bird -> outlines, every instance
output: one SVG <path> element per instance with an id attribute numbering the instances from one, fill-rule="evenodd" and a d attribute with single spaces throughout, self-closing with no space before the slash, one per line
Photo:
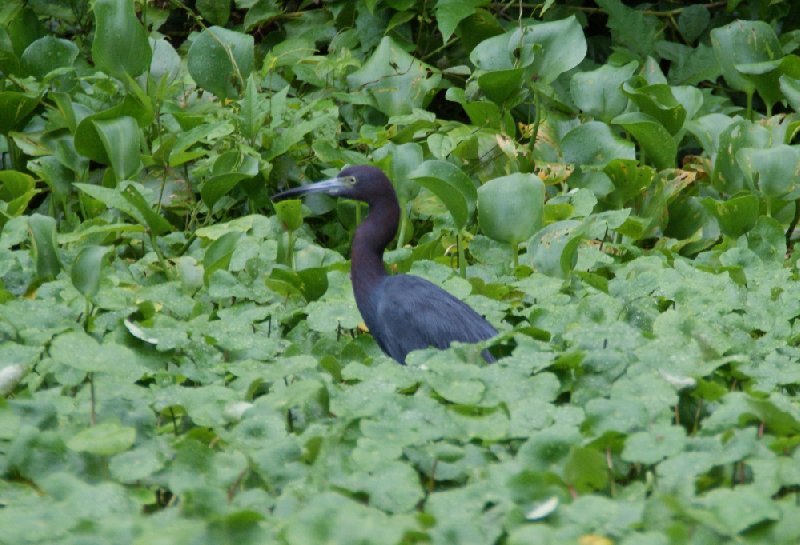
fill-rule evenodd
<path id="1" fill-rule="evenodd" d="M 275 202 L 315 193 L 364 202 L 369 206 L 368 214 L 355 230 L 351 250 L 351 277 L 354 296 L 359 311 L 369 331 L 383 352 L 401 364 L 405 364 L 407 355 L 414 350 L 432 347 L 445 350 L 453 342 L 474 343 L 486 340 L 496 335 L 497 331 L 491 324 L 468 305 L 434 284 L 420 277 L 406 274 L 392 275 L 387 273 L 383 260 L 383 252 L 397 232 L 400 214 L 398 199 L 392 183 L 380 169 L 369 165 L 357 165 L 344 168 L 335 178 L 282 191 L 271 198 Z M 487 362 L 492 363 L 494 359 L 487 349 L 481 353 Z"/>

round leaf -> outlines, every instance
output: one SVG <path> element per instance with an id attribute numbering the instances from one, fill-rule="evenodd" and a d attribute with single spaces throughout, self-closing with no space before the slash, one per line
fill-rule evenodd
<path id="1" fill-rule="evenodd" d="M 429 190 L 442 200 L 453 218 L 454 222 L 459 229 L 463 228 L 470 220 L 475 208 L 477 197 L 477 191 L 473 182 L 466 174 L 453 164 L 439 160 L 430 160 L 423 163 L 409 174 L 409 178 L 414 180 L 421 185 Z"/>
<path id="2" fill-rule="evenodd" d="M 478 217 L 480 226 L 483 232 L 492 239 L 512 244 L 528 239 L 542 226 L 545 188 L 543 183 L 536 175 L 527 173 L 516 173 L 491 180 L 478 189 Z"/>
<path id="3" fill-rule="evenodd" d="M 136 429 L 128 427 L 123 427 L 118 424 L 110 423 L 104 423 L 83 430 L 67 440 L 66 444 L 71 450 L 103 456 L 109 456 L 123 452 L 132 446 L 136 437 Z"/>
<path id="4" fill-rule="evenodd" d="M 532 265 L 534 269 L 547 275 L 562 278 L 567 277 L 577 262 L 577 249 L 583 235 L 580 222 L 573 220 L 565 220 L 548 225 L 537 233 L 528 243 L 528 251 L 530 255 L 526 260 Z"/>
<path id="5" fill-rule="evenodd" d="M 20 60 L 23 68 L 27 74 L 38 78 L 42 78 L 55 69 L 72 65 L 78 54 L 78 47 L 72 42 L 50 36 L 46 36 L 31 43 L 24 51 Z"/>
<path id="6" fill-rule="evenodd" d="M 252 36 L 215 26 L 203 31 L 192 43 L 187 56 L 189 73 L 197 84 L 222 99 L 237 97 L 244 89 L 245 81 L 254 68 L 254 40 Z"/>
<path id="7" fill-rule="evenodd" d="M 751 184 L 758 187 L 759 191 L 765 196 L 771 198 L 781 198 L 785 200 L 793 200 L 800 196 L 796 194 L 800 180 L 800 152 L 797 148 L 784 144 L 773 147 L 761 149 L 753 148 L 742 148 L 736 154 L 736 159 Z"/>

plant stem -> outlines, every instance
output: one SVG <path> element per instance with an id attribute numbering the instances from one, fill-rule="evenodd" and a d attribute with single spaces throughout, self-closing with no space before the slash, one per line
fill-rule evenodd
<path id="1" fill-rule="evenodd" d="M 785 238 L 786 238 L 787 251 L 791 253 L 792 245 L 791 238 L 800 218 L 800 199 L 796 199 L 794 205 L 795 203 L 795 210 L 794 215 L 786 232 Z"/>
<path id="2" fill-rule="evenodd" d="M 91 426 L 96 426 L 96 392 L 94 380 L 94 373 L 89 373 L 88 377 L 90 385 L 90 420 Z"/>
<path id="3" fill-rule="evenodd" d="M 403 246 L 405 238 L 405 233 L 407 226 L 407 211 L 406 206 L 404 203 L 400 208 L 400 224 L 398 232 L 396 245 L 396 249 L 399 249 Z"/>
<path id="4" fill-rule="evenodd" d="M 747 91 L 746 94 L 746 116 L 749 121 L 753 121 L 753 112 L 752 105 L 753 91 Z"/>
<path id="5" fill-rule="evenodd" d="M 287 261 L 293 272 L 296 270 L 294 258 L 293 246 L 294 246 L 294 230 L 287 230 Z"/>
<path id="6" fill-rule="evenodd" d="M 463 245 L 464 245 L 463 237 L 461 232 L 456 234 L 457 240 L 457 246 L 458 256 L 459 272 L 461 277 L 466 279 L 466 262 Z"/>
<path id="7" fill-rule="evenodd" d="M 519 244 L 516 242 L 512 242 L 511 247 L 512 245 L 513 257 L 513 265 L 515 271 L 519 265 Z"/>

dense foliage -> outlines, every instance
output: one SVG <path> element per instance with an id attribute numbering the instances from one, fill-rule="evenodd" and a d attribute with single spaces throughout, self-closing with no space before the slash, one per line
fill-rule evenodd
<path id="1" fill-rule="evenodd" d="M 800 286 L 793 242 L 800 209 L 800 11 L 793 0 L 730 0 L 712 3 L 446 0 L 276 1 L 4 0 L 0 13 L 0 543 L 451 544 L 684 544 L 800 542 L 800 404 Z M 352 232 L 366 209 L 323 198 L 272 204 L 268 197 L 283 188 L 333 175 L 345 165 L 370 162 L 387 171 L 403 203 L 400 234 L 385 258 L 394 271 L 423 275 L 469 303 L 502 331 L 489 345 L 500 361 L 486 366 L 476 345 L 415 352 L 402 367 L 385 357 L 363 328 L 350 291 L 347 255 Z"/>

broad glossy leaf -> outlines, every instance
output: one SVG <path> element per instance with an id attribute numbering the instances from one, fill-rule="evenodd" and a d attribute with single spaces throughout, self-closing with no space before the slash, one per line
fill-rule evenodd
<path id="1" fill-rule="evenodd" d="M 232 150 L 221 154 L 216 160 L 212 171 L 213 175 L 202 184 L 201 191 L 201 198 L 211 211 L 219 199 L 230 192 L 240 181 L 256 176 L 258 172 L 258 159 L 250 155 L 244 154 L 238 151 Z"/>
<path id="2" fill-rule="evenodd" d="M 122 102 L 107 110 L 83 117 L 78 123 L 74 138 L 75 149 L 83 156 L 106 165 L 111 164 L 106 144 L 95 124 L 98 121 L 117 121 L 126 117 L 134 118 L 139 128 L 147 127 L 153 119 L 154 115 L 152 105 L 146 97 L 144 103 L 132 95 L 126 95 Z M 139 146 L 140 138 L 138 131 L 134 134 L 127 121 L 121 123 L 116 129 L 133 138 L 135 144 Z M 132 143 L 114 143 L 113 147 L 120 150 L 132 148 Z M 114 129 L 109 130 L 109 136 L 114 136 Z"/>
<path id="3" fill-rule="evenodd" d="M 442 200 L 453 218 L 456 225 L 459 229 L 464 227 L 471 219 L 475 209 L 477 198 L 477 190 L 471 179 L 456 166 L 449 162 L 438 160 L 430 160 L 423 163 L 409 174 L 410 178 L 429 190 Z"/>
<path id="4" fill-rule="evenodd" d="M 51 217 L 33 213 L 28 220 L 31 237 L 31 251 L 36 273 L 37 280 L 46 281 L 54 279 L 62 268 L 58 256 L 56 238 L 56 220 Z"/>
<path id="5" fill-rule="evenodd" d="M 519 243 L 529 238 L 542 226 L 545 189 L 543 183 L 539 177 L 533 174 L 518 173 L 489 180 L 478 189 L 478 217 L 481 230 L 492 239 L 511 244 Z"/>
<path id="6" fill-rule="evenodd" d="M 385 36 L 371 56 L 360 69 L 347 76 L 347 82 L 353 91 L 367 91 L 372 97 L 377 108 L 385 115 L 392 116 L 410 114 L 414 108 L 423 108 L 427 105 L 441 81 L 441 74 L 439 70 L 420 61 L 407 53 L 390 36 Z"/>
<path id="7" fill-rule="evenodd" d="M 223 270 L 227 269 L 234 251 L 238 242 L 242 235 L 238 232 L 234 231 L 225 234 L 213 241 L 206 250 L 203 259 L 203 264 L 205 272 L 204 277 L 206 284 L 208 284 L 209 279 L 216 270 Z"/>
<path id="8" fill-rule="evenodd" d="M 691 43 L 701 36 L 707 27 L 711 18 L 709 10 L 705 5 L 697 4 L 691 4 L 682 9 L 678 17 L 678 30 L 685 41 Z"/>
<path id="9" fill-rule="evenodd" d="M 373 152 L 373 159 L 381 168 L 387 172 L 397 192 L 399 200 L 403 203 L 409 202 L 419 191 L 419 186 L 411 181 L 410 175 L 423 161 L 423 150 L 419 144 L 412 142 L 398 145 L 391 142 Z"/>
<path id="10" fill-rule="evenodd" d="M 622 66 L 615 66 L 606 64 L 595 70 L 576 72 L 572 77 L 570 87 L 570 94 L 577 107 L 587 114 L 606 122 L 623 112 L 627 105 L 628 99 L 621 89 L 622 84 L 633 76 L 638 66 L 637 61 L 632 61 Z"/>
<path id="11" fill-rule="evenodd" d="M 622 90 L 631 101 L 635 103 L 639 110 L 653 118 L 665 128 L 674 136 L 682 128 L 687 113 L 683 106 L 677 101 L 670 87 L 665 84 L 649 84 L 639 78 L 623 83 Z"/>
<path id="12" fill-rule="evenodd" d="M 133 3 L 129 0 L 96 0 L 93 5 L 95 17 L 95 30 L 92 45 L 92 57 L 94 62 L 100 69 L 113 76 L 122 79 L 126 76 L 136 77 L 149 67 L 152 54 L 145 29 L 135 16 Z"/>
<path id="13" fill-rule="evenodd" d="M 754 195 L 741 195 L 729 199 L 725 201 L 720 201 L 709 198 L 705 198 L 701 201 L 704 207 L 717 218 L 721 229 L 724 234 L 736 238 L 747 232 L 755 226 L 759 215 L 759 203 L 758 198 Z"/>
<path id="14" fill-rule="evenodd" d="M 675 160 L 677 152 L 677 145 L 674 139 L 664 126 L 655 119 L 641 112 L 632 112 L 619 115 L 610 122 L 622 126 L 627 131 L 632 134 L 639 144 L 646 160 L 653 163 L 657 168 L 662 169 L 675 167 Z"/>
<path id="15" fill-rule="evenodd" d="M 737 151 L 736 159 L 752 187 L 756 188 L 765 196 L 769 198 L 781 198 L 785 200 L 793 200 L 799 197 L 798 190 L 800 183 L 800 149 L 784 144 L 772 147 L 760 149 L 756 148 L 743 148 Z"/>
<path id="16" fill-rule="evenodd" d="M 230 14 L 230 0 L 198 0 L 196 6 L 201 15 L 212 24 L 224 26 L 228 21 Z"/>
<path id="17" fill-rule="evenodd" d="M 760 92 L 768 87 L 769 82 L 759 78 L 747 77 L 737 66 L 776 60 L 782 51 L 781 45 L 771 26 L 763 21 L 754 21 L 738 20 L 721 27 L 711 30 L 711 40 L 716 57 L 722 69 L 723 76 L 728 84 L 738 90 L 752 93 L 758 86 Z"/>
<path id="18" fill-rule="evenodd" d="M 576 264 L 578 256 L 577 249 L 583 235 L 581 222 L 574 220 L 565 220 L 548 225 L 537 233 L 528 243 L 528 254 L 522 261 L 528 263 L 537 271 L 552 277 L 567 278 Z"/>
<path id="19" fill-rule="evenodd" d="M 99 289 L 101 280 L 103 276 L 103 269 L 105 257 L 112 249 L 109 247 L 94 245 L 89 245 L 82 248 L 78 253 L 71 267 L 71 276 L 72 282 L 76 289 L 87 298 L 91 299 L 95 296 Z"/>
<path id="20" fill-rule="evenodd" d="M 146 370 L 139 364 L 137 354 L 128 347 L 112 342 L 100 343 L 92 337 L 82 331 L 74 331 L 59 335 L 53 340 L 50 350 L 51 357 L 58 363 L 86 373 L 107 373 L 119 377 L 125 377 L 137 380 Z"/>
<path id="21" fill-rule="evenodd" d="M 639 165 L 637 161 L 620 159 L 615 159 L 607 164 L 603 171 L 610 179 L 614 186 L 614 190 L 604 198 L 616 209 L 622 208 L 631 204 L 633 200 L 649 187 L 654 178 L 656 173 L 653 168 L 645 165 Z"/>
<path id="22" fill-rule="evenodd" d="M 254 68 L 254 40 L 252 36 L 220 27 L 214 26 L 204 30 L 192 43 L 187 56 L 187 62 L 189 73 L 198 85 L 208 90 L 221 99 L 238 97 L 245 88 L 245 82 Z"/>
<path id="23" fill-rule="evenodd" d="M 450 38 L 460 22 L 475 13 L 478 7 L 486 6 L 490 0 L 437 0 L 435 8 L 436 17 L 439 29 L 442 35 L 443 42 L 447 42 Z"/>
<path id="24" fill-rule="evenodd" d="M 565 162 L 577 165 L 604 165 L 613 159 L 619 158 L 624 159 L 635 159 L 635 148 L 633 144 L 616 136 L 607 124 L 601 122 L 593 121 L 576 127 L 566 134 L 561 141 L 561 146 Z"/>
<path id="25" fill-rule="evenodd" d="M 132 117 L 125 116 L 116 119 L 104 120 L 93 120 L 92 122 L 103 145 L 106 155 L 117 180 L 121 180 L 133 177 L 141 169 L 140 148 L 140 137 L 139 128 L 136 122 Z"/>
<path id="26" fill-rule="evenodd" d="M 25 122 L 40 102 L 40 97 L 24 93 L 13 91 L 2 91 L 0 94 L 0 133 L 6 134 L 10 131 L 17 129 Z"/>
<path id="27" fill-rule="evenodd" d="M 535 76 L 546 84 L 552 83 L 559 75 L 570 70 L 579 64 L 586 56 L 587 44 L 581 25 L 573 14 L 568 18 L 531 25 L 514 31 L 511 41 L 521 41 L 528 48 L 536 48 L 531 67 Z"/>
<path id="28" fill-rule="evenodd" d="M 20 60 L 23 70 L 29 75 L 39 78 L 43 78 L 53 70 L 72 65 L 79 53 L 77 46 L 70 41 L 49 36 L 45 36 L 31 43 L 24 51 Z"/>
<path id="29" fill-rule="evenodd" d="M 72 450 L 102 456 L 111 456 L 128 450 L 133 444 L 136 438 L 136 429 L 128 427 L 124 427 L 114 423 L 104 423 L 84 429 L 67 440 L 67 446 Z"/>
<path id="30" fill-rule="evenodd" d="M 25 212 L 32 197 L 38 193 L 35 187 L 35 182 L 32 177 L 24 173 L 10 170 L 0 171 L 0 229 L 4 225 L 6 221 L 12 217 L 18 216 Z"/>
<path id="31" fill-rule="evenodd" d="M 274 204 L 276 214 L 286 229 L 290 231 L 294 231 L 300 228 L 303 222 L 302 205 L 301 201 L 296 199 L 288 199 L 290 200 L 281 201 Z"/>
<path id="32" fill-rule="evenodd" d="M 135 208 L 138 213 L 136 217 L 141 219 L 148 229 L 155 237 L 164 234 L 173 230 L 172 225 L 161 215 L 155 211 L 136 187 L 132 184 L 128 184 L 121 191 L 122 197 L 131 205 Z"/>
<path id="33" fill-rule="evenodd" d="M 171 44 L 163 38 L 155 39 L 150 36 L 149 41 L 153 54 L 149 69 L 150 74 L 154 80 L 159 81 L 162 77 L 166 77 L 168 82 L 172 81 L 178 76 L 181 66 L 181 58 Z"/>
<path id="34" fill-rule="evenodd" d="M 716 189 L 728 194 L 734 194 L 744 189 L 745 176 L 736 160 L 736 153 L 742 148 L 764 148 L 770 146 L 770 134 L 766 128 L 758 124 L 754 124 L 744 120 L 739 120 L 732 123 L 719 134 L 719 145 L 711 181 Z"/>

